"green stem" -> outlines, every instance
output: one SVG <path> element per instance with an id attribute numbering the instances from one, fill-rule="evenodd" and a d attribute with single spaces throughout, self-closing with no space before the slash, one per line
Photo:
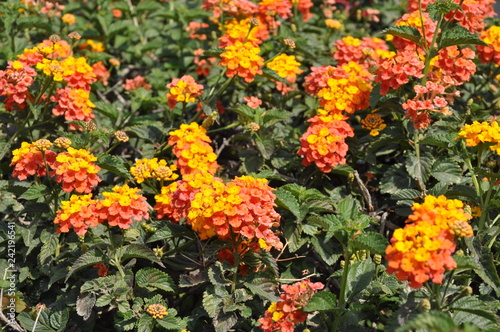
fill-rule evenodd
<path id="1" fill-rule="evenodd" d="M 232 128 L 236 127 L 241 124 L 237 121 L 238 122 L 234 122 L 226 126 L 221 128 L 217 128 L 209 131 L 206 133 L 212 133 L 226 130 Z"/>
<path id="2" fill-rule="evenodd" d="M 339 311 L 343 309 L 345 304 L 345 296 L 347 284 L 347 279 L 350 262 L 350 259 L 349 259 L 352 254 L 348 251 L 345 256 L 345 264 L 343 270 L 341 281 L 340 290 L 337 308 L 338 310 Z M 340 322 L 340 319 L 342 315 L 337 313 L 335 316 L 335 319 L 331 332 L 335 332 L 339 329 L 338 328 Z"/>
<path id="3" fill-rule="evenodd" d="M 414 139 L 415 151 L 418 162 L 417 166 L 418 168 L 418 174 L 422 174 L 421 164 L 420 159 L 421 161 L 421 153 L 419 139 L 419 133 L 417 129 L 415 129 L 414 135 Z M 421 178 L 417 178 L 417 184 L 420 190 L 425 194 L 426 190 L 425 184 L 421 181 L 424 180 L 420 177 Z"/>
<path id="4" fill-rule="evenodd" d="M 439 284 L 433 283 L 432 288 L 432 295 L 435 300 L 436 304 L 438 310 L 441 310 L 442 306 L 442 302 L 441 300 L 440 293 L 441 285 Z"/>
<path id="5" fill-rule="evenodd" d="M 111 264 L 115 266 L 118 270 L 122 278 L 125 278 L 125 273 L 121 265 L 121 264 L 120 260 L 118 256 L 118 252 L 117 252 L 110 226 L 109 227 L 109 223 L 107 226 L 108 234 L 110 239 L 110 243 L 112 248 L 113 254 L 113 259 L 111 260 Z"/>

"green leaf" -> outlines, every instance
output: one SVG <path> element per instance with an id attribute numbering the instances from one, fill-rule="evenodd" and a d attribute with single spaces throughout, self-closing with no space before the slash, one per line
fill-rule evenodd
<path id="1" fill-rule="evenodd" d="M 460 299 L 455 302 L 450 306 L 450 310 L 462 312 L 459 314 L 454 314 L 454 321 L 459 324 L 465 322 L 469 322 L 473 323 L 479 327 L 484 329 L 497 327 L 500 326 L 500 320 L 495 311 L 491 307 L 491 306 L 474 296 L 468 296 Z"/>
<path id="2" fill-rule="evenodd" d="M 149 315 L 144 314 L 137 322 L 136 331 L 139 332 L 149 332 L 153 331 L 155 320 Z"/>
<path id="3" fill-rule="evenodd" d="M 428 4 L 426 10 L 429 14 L 433 21 L 437 21 L 438 20 L 440 16 L 444 16 L 445 15 L 449 12 L 453 10 L 462 10 L 459 4 L 454 3 L 450 1 L 436 1 Z"/>
<path id="4" fill-rule="evenodd" d="M 19 198 L 19 199 L 30 200 L 36 200 L 42 197 L 47 196 L 49 193 L 48 187 L 42 184 L 38 185 L 35 184 L 28 188 Z"/>
<path id="5" fill-rule="evenodd" d="M 410 154 L 408 157 L 406 164 L 406 169 L 410 176 L 421 183 L 425 183 L 429 179 L 431 172 L 431 168 L 435 160 L 430 154 L 421 155 L 419 159 L 416 155 Z"/>
<path id="6" fill-rule="evenodd" d="M 106 155 L 99 156 L 98 161 L 95 163 L 100 167 L 127 180 L 132 180 L 132 177 L 126 164 L 127 163 L 124 158 L 120 156 L 112 155 L 104 154 Z"/>
<path id="7" fill-rule="evenodd" d="M 225 52 L 225 50 L 217 47 L 214 47 L 207 50 L 206 49 L 202 55 L 205 57 L 220 57 L 221 54 Z"/>
<path id="8" fill-rule="evenodd" d="M 273 81 L 277 81 L 283 83 L 283 84 L 287 84 L 287 83 L 286 79 L 279 76 L 277 72 L 269 68 L 266 67 L 262 69 L 263 73 L 262 76 Z"/>
<path id="9" fill-rule="evenodd" d="M 277 302 L 279 299 L 279 297 L 275 295 L 275 289 L 274 291 L 275 286 L 273 283 L 269 282 L 264 282 L 259 284 L 247 282 L 244 282 L 244 285 L 255 295 L 259 296 L 261 299 L 270 301 L 271 302 Z"/>
<path id="10" fill-rule="evenodd" d="M 329 291 L 321 291 L 316 293 L 315 293 L 304 308 L 303 311 L 307 312 L 322 311 L 327 311 L 332 310 L 336 308 L 336 296 Z"/>
<path id="11" fill-rule="evenodd" d="M 44 243 L 41 248 L 38 258 L 39 264 L 42 266 L 47 263 L 46 259 L 54 255 L 59 244 L 58 240 L 58 236 L 55 234 L 50 234 L 49 238 Z"/>
<path id="12" fill-rule="evenodd" d="M 96 300 L 95 306 L 98 307 L 103 307 L 108 305 L 112 302 L 113 298 L 114 297 L 110 294 L 106 294 L 101 296 Z"/>
<path id="13" fill-rule="evenodd" d="M 396 329 L 396 332 L 404 332 L 409 330 L 418 329 L 422 329 L 436 331 L 450 331 L 456 327 L 455 323 L 454 323 L 452 318 L 447 314 L 442 312 L 434 311 L 429 311 L 431 312 L 422 313 L 410 320 L 407 324 Z"/>
<path id="14" fill-rule="evenodd" d="M 213 285 L 220 286 L 228 286 L 231 284 L 228 280 L 224 278 L 224 273 L 228 266 L 227 265 L 226 269 L 220 261 L 216 261 L 208 270 L 208 276 L 210 281 Z"/>
<path id="15" fill-rule="evenodd" d="M 391 194 L 391 198 L 398 200 L 414 200 L 422 195 L 421 191 L 414 189 L 403 189 L 392 195 Z"/>
<path id="16" fill-rule="evenodd" d="M 278 206 L 286 209 L 292 213 L 297 219 L 298 220 L 300 220 L 301 212 L 300 213 L 301 208 L 296 198 L 293 194 L 286 190 L 280 187 L 279 189 L 274 192 L 276 196 L 276 200 L 275 201 Z"/>
<path id="17" fill-rule="evenodd" d="M 16 22 L 18 26 L 17 27 L 19 31 L 27 29 L 37 28 L 45 30 L 48 32 L 51 32 L 52 28 L 51 24 L 49 22 L 46 17 L 40 16 L 27 16 L 25 17 L 21 17 L 16 20 Z"/>
<path id="18" fill-rule="evenodd" d="M 154 253 L 150 248 L 144 245 L 140 244 L 133 243 L 123 247 L 122 250 L 122 259 L 136 258 L 140 258 L 148 260 L 161 266 L 161 267 L 165 267 L 161 261 Z"/>
<path id="19" fill-rule="evenodd" d="M 143 12 L 154 12 L 163 9 L 163 5 L 162 4 L 155 1 L 140 1 L 135 8 L 136 12 L 139 14 Z"/>
<path id="20" fill-rule="evenodd" d="M 385 237 L 379 233 L 369 231 L 365 231 L 358 235 L 356 237 L 352 242 L 354 248 L 358 250 L 368 250 L 373 253 L 383 255 L 389 243 Z"/>
<path id="21" fill-rule="evenodd" d="M 282 110 L 273 109 L 266 112 L 265 113 L 262 117 L 262 122 L 266 128 L 273 125 L 277 122 L 281 120 L 287 119 L 291 117 L 291 113 L 283 110 Z"/>
<path id="22" fill-rule="evenodd" d="M 132 134 L 132 135 L 150 142 L 155 143 L 161 142 L 164 140 L 165 134 L 159 124 L 144 124 L 127 127 L 125 130 L 128 133 Z"/>
<path id="23" fill-rule="evenodd" d="M 207 291 L 204 294 L 202 302 L 203 306 L 203 307 L 209 316 L 209 317 L 213 318 L 218 314 L 221 309 L 222 305 L 222 299 L 214 294 L 208 294 Z"/>
<path id="24" fill-rule="evenodd" d="M 65 282 L 76 272 L 83 268 L 93 265 L 104 261 L 104 257 L 102 253 L 94 248 L 95 249 L 91 249 L 79 257 L 71 267 L 66 277 Z"/>
<path id="25" fill-rule="evenodd" d="M 34 329 L 35 325 L 34 326 L 35 321 L 31 315 L 27 312 L 20 312 L 16 317 L 16 319 L 22 327 L 24 327 L 27 331 L 46 332 L 54 332 L 55 330 L 48 327 L 44 326 L 38 322 L 36 326 L 36 329 Z"/>
<path id="26" fill-rule="evenodd" d="M 255 115 L 259 113 L 263 113 L 262 109 L 259 108 L 255 109 L 250 107 L 246 105 L 241 105 L 241 104 L 234 108 L 230 108 L 230 110 L 234 111 L 240 115 L 247 118 L 244 120 L 250 121 L 254 121 Z"/>
<path id="27" fill-rule="evenodd" d="M 478 35 L 472 33 L 466 28 L 460 25 L 455 25 L 452 27 L 450 27 L 444 30 L 441 41 L 439 45 L 438 50 L 440 50 L 449 46 L 475 44 L 475 45 L 490 46 L 480 39 Z"/>
<path id="28" fill-rule="evenodd" d="M 441 158 L 436 161 L 432 167 L 431 173 L 433 177 L 442 182 L 449 184 L 459 183 L 462 179 L 462 171 L 460 167 L 457 162 L 456 162 L 450 158 Z"/>
<path id="29" fill-rule="evenodd" d="M 54 328 L 59 330 L 57 331 L 63 331 L 66 329 L 68 320 L 69 320 L 69 312 L 68 308 L 64 308 L 64 309 L 51 312 L 49 320 L 50 320 L 50 325 Z"/>
<path id="30" fill-rule="evenodd" d="M 414 27 L 406 26 L 392 26 L 382 31 L 382 33 L 386 34 L 390 34 L 413 42 L 421 46 L 421 43 L 422 37 L 418 29 Z"/>
<path id="31" fill-rule="evenodd" d="M 177 316 L 177 312 L 176 310 L 172 308 L 167 308 L 168 313 L 169 314 L 160 319 L 156 319 L 156 322 L 162 327 L 168 330 L 180 331 L 186 328 L 186 323 L 178 317 Z"/>
<path id="32" fill-rule="evenodd" d="M 321 234 L 310 239 L 312 246 L 318 254 L 324 261 L 328 265 L 333 265 L 340 257 L 342 253 L 342 249 L 338 243 L 328 240 L 325 234 Z"/>
<path id="33" fill-rule="evenodd" d="M 414 182 L 412 178 L 407 173 L 403 164 L 398 163 L 391 166 L 385 173 L 380 182 L 380 190 L 382 194 L 397 194 L 400 190 L 414 187 Z"/>
<path id="34" fill-rule="evenodd" d="M 120 112 L 115 105 L 101 101 L 97 101 L 94 103 L 96 106 L 95 110 L 100 113 L 108 117 L 111 121 L 111 122 L 115 123 L 118 119 Z"/>
<path id="35" fill-rule="evenodd" d="M 167 274 L 157 269 L 153 268 L 143 268 L 136 273 L 136 282 L 139 287 L 146 288 L 151 291 L 158 289 L 163 290 L 167 292 L 175 292 L 176 287 L 175 283 L 171 277 Z"/>
<path id="36" fill-rule="evenodd" d="M 255 138 L 255 143 L 259 151 L 264 158 L 265 159 L 269 160 L 273 154 L 274 150 L 274 142 L 272 138 L 266 135 L 263 139 L 259 136 Z"/>
<path id="37" fill-rule="evenodd" d="M 346 295 L 347 302 L 351 301 L 370 284 L 373 279 L 375 271 L 375 265 L 369 257 L 368 259 L 361 261 L 357 261 L 347 267 L 349 268 L 347 276 Z"/>
<path id="38" fill-rule="evenodd" d="M 484 282 L 493 288 L 498 297 L 500 294 L 500 279 L 495 266 L 492 253 L 488 247 L 481 244 L 480 240 L 476 236 L 464 239 L 475 261 L 478 266 L 474 271 L 479 275 Z"/>

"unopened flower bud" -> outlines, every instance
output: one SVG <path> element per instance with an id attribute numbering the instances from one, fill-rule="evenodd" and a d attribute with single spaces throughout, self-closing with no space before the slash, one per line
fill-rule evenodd
<path id="1" fill-rule="evenodd" d="M 70 33 L 69 32 L 68 37 L 72 39 L 77 40 L 81 39 L 81 35 L 78 32 L 74 31 Z"/>
<path id="2" fill-rule="evenodd" d="M 97 127 L 96 123 L 92 121 L 89 121 L 84 124 L 84 129 L 88 131 L 92 131 L 97 129 Z"/>
<path id="3" fill-rule="evenodd" d="M 378 265 L 381 264 L 382 260 L 382 255 L 376 254 L 373 257 L 373 262 Z"/>
<path id="4" fill-rule="evenodd" d="M 165 253 L 164 254 L 163 247 L 156 247 L 158 248 L 153 248 L 153 251 L 156 257 L 161 258 L 163 257 Z"/>
<path id="5" fill-rule="evenodd" d="M 49 39 L 51 42 L 56 43 L 60 41 L 61 40 L 60 36 L 56 35 L 58 34 L 54 34 L 50 36 Z"/>
<path id="6" fill-rule="evenodd" d="M 260 23 L 257 18 L 251 18 L 249 21 L 249 23 L 251 27 L 251 28 L 256 27 L 260 25 Z"/>
<path id="7" fill-rule="evenodd" d="M 252 122 L 247 125 L 248 130 L 253 133 L 258 131 L 260 128 L 260 127 L 257 123 L 253 122 Z"/>
<path id="8" fill-rule="evenodd" d="M 120 66 L 121 62 L 117 59 L 115 58 L 111 58 L 110 60 L 109 58 L 109 63 L 113 65 L 114 66 Z"/>
<path id="9" fill-rule="evenodd" d="M 425 298 L 418 305 L 420 309 L 424 312 L 429 312 L 431 308 L 431 304 L 429 300 L 430 299 Z"/>
<path id="10" fill-rule="evenodd" d="M 460 256 L 464 256 L 464 251 L 460 249 L 461 250 L 457 250 L 455 253 L 455 255 Z"/>
<path id="11" fill-rule="evenodd" d="M 345 266 L 345 262 L 346 261 L 342 260 L 340 262 L 340 267 L 343 269 Z"/>
<path id="12" fill-rule="evenodd" d="M 465 295 L 472 295 L 473 293 L 473 291 L 472 287 L 468 286 L 465 286 L 462 291 Z"/>
<path id="13" fill-rule="evenodd" d="M 203 121 L 202 126 L 202 127 L 206 129 L 213 125 L 213 124 L 217 118 L 218 117 L 218 113 L 217 112 L 213 112 Z"/>
<path id="14" fill-rule="evenodd" d="M 34 147 L 39 151 L 44 151 L 48 149 L 52 146 L 52 144 L 49 140 L 45 139 L 40 139 L 34 142 Z"/>
<path id="15" fill-rule="evenodd" d="M 284 39 L 285 46 L 286 44 L 290 49 L 294 49 L 296 46 L 294 40 L 289 38 L 288 38 Z"/>
<path id="16" fill-rule="evenodd" d="M 129 139 L 129 137 L 125 132 L 121 131 L 116 131 L 114 134 L 115 137 L 118 141 L 123 142 L 127 142 Z"/>
<path id="17" fill-rule="evenodd" d="M 58 137 L 54 142 L 54 143 L 58 148 L 66 150 L 67 149 L 71 146 L 71 142 L 72 143 L 70 139 L 65 137 Z"/>

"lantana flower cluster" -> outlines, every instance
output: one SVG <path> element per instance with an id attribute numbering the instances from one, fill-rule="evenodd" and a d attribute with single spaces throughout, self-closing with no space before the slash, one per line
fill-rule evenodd
<path id="1" fill-rule="evenodd" d="M 278 226 L 280 217 L 274 209 L 275 205 L 275 196 L 272 192 L 272 188 L 267 185 L 267 179 L 258 179 L 248 176 L 237 177 L 233 180 L 225 183 L 219 178 L 207 173 L 187 174 L 180 180 L 162 188 L 161 194 L 155 196 L 156 204 L 154 208 L 157 212 L 158 218 L 166 217 L 175 222 L 179 222 L 181 218 L 185 218 L 187 222 L 199 235 L 202 240 L 216 235 L 223 240 L 228 239 L 233 233 L 242 236 L 245 240 L 256 244 L 253 248 L 257 250 L 262 247 L 268 250 L 272 247 L 279 249 L 283 247 L 277 236 L 271 231 L 272 227 Z M 262 239 L 265 243 L 259 243 Z"/>
<path id="2" fill-rule="evenodd" d="M 275 71 L 279 76 L 287 80 L 288 84 L 292 84 L 295 83 L 298 74 L 302 74 L 303 70 L 299 68 L 301 64 L 297 61 L 295 55 L 280 54 L 269 62 L 268 62 L 266 66 L 271 69 Z M 277 90 L 282 92 L 284 94 L 288 93 L 292 89 L 280 82 L 277 82 Z"/>
<path id="3" fill-rule="evenodd" d="M 53 114 L 59 116 L 64 115 L 66 121 L 88 121 L 94 117 L 92 110 L 95 106 L 89 99 L 91 86 L 97 79 L 94 69 L 89 65 L 84 57 L 76 58 L 72 56 L 70 45 L 65 41 L 55 37 L 44 41 L 33 48 L 24 50 L 23 54 L 18 55 L 18 60 L 10 62 L 5 70 L 0 71 L 0 95 L 6 96 L 6 109 L 10 111 L 15 109 L 22 110 L 26 107 L 26 100 L 33 102 L 39 102 L 30 93 L 29 88 L 40 74 L 53 79 L 52 84 L 56 87 L 54 95 L 50 96 L 50 101 L 57 103 L 53 110 Z M 72 124 L 69 129 L 81 129 L 77 126 Z M 42 86 L 41 89 L 47 89 L 47 86 Z M 36 97 L 40 99 L 41 95 Z"/>
<path id="4" fill-rule="evenodd" d="M 437 26 L 428 13 L 421 13 L 416 10 L 406 14 L 395 24 L 399 26 L 409 26 L 417 29 L 421 35 L 425 35 L 425 47 L 421 47 L 413 41 L 396 36 L 392 37 L 392 42 L 396 48 L 396 53 L 382 60 L 376 72 L 375 82 L 380 84 L 380 95 L 386 95 L 391 89 L 395 90 L 414 79 L 421 79 L 426 83 L 430 82 L 441 87 L 432 91 L 440 90 L 440 96 L 435 93 L 425 94 L 416 91 L 422 89 L 418 84 L 415 88 L 417 95 L 412 99 L 407 100 L 404 104 L 404 108 L 407 112 L 406 115 L 417 129 L 426 129 L 431 122 L 431 114 L 441 113 L 447 115 L 452 113 L 448 111 L 447 104 L 453 104 L 453 99 L 459 95 L 455 90 L 449 90 L 468 81 L 477 69 L 473 61 L 475 54 L 473 50 L 465 47 L 461 49 L 456 46 L 450 46 L 439 50 L 438 55 L 432 59 L 426 59 L 426 49 L 436 46 L 431 45 Z M 423 72 L 428 61 L 428 74 Z"/>
<path id="5" fill-rule="evenodd" d="M 64 233 L 68 232 L 73 228 L 77 235 L 85 235 L 89 227 L 94 227 L 102 223 L 106 223 L 110 226 L 117 226 L 122 229 L 128 229 L 134 220 L 139 221 L 149 218 L 149 207 L 145 197 L 139 194 L 139 188 L 131 188 L 126 184 L 122 186 L 116 186 L 112 188 L 112 192 L 102 192 L 103 199 L 93 199 L 92 194 L 84 195 L 72 195 L 69 201 L 62 201 L 54 222 L 58 226 L 57 233 Z"/>
<path id="6" fill-rule="evenodd" d="M 480 38 L 489 46 L 477 45 L 476 48 L 479 60 L 483 63 L 489 63 L 491 62 L 497 65 L 500 65 L 500 26 L 491 26 L 486 30 L 481 33 Z"/>
<path id="7" fill-rule="evenodd" d="M 218 167 L 217 160 L 216 162 L 217 156 L 210 145 L 211 140 L 206 134 L 206 129 L 194 122 L 190 124 L 182 124 L 179 129 L 169 132 L 168 144 L 173 146 L 173 152 L 177 159 L 174 164 L 179 170 L 182 175 L 201 172 L 207 172 L 214 175 Z"/>
<path id="8" fill-rule="evenodd" d="M 263 331 L 268 332 L 280 331 L 285 332 L 291 332 L 295 331 L 295 325 L 304 322 L 307 318 L 307 314 L 302 310 L 317 291 L 323 289 L 324 285 L 320 282 L 313 283 L 308 278 L 290 285 L 281 285 L 282 293 L 278 302 L 273 302 L 264 313 L 264 317 L 259 319 L 260 324 L 259 328 Z"/>
<path id="9" fill-rule="evenodd" d="M 180 102 L 185 103 L 194 102 L 197 98 L 203 94 L 203 85 L 197 83 L 193 77 L 189 75 L 183 75 L 180 79 L 176 78 L 172 80 L 173 81 L 166 86 L 170 89 L 166 96 L 168 100 L 168 104 L 170 109 L 174 109 L 176 104 Z"/>
<path id="10" fill-rule="evenodd" d="M 169 181 L 177 179 L 178 175 L 173 172 L 177 171 L 177 167 L 174 165 L 169 166 L 166 160 L 155 158 L 150 159 L 144 158 L 136 161 L 133 167 L 131 167 L 130 172 L 133 176 L 135 181 L 139 184 L 144 182 L 147 179 L 153 178 L 159 181 Z"/>
<path id="11" fill-rule="evenodd" d="M 90 193 L 93 189 L 101 180 L 97 173 L 102 169 L 94 163 L 97 159 L 92 153 L 84 149 L 75 149 L 69 146 L 66 140 L 56 140 L 57 146 L 63 148 L 67 147 L 67 150 L 57 153 L 49 149 L 53 144 L 45 139 L 41 139 L 33 143 L 22 142 L 20 148 L 16 149 L 12 152 L 13 156 L 10 166 L 14 166 L 13 173 L 13 177 L 17 177 L 20 180 L 26 180 L 29 176 L 36 175 L 39 177 L 47 175 L 47 170 L 49 170 L 49 176 L 54 177 L 57 182 L 62 184 L 62 190 L 67 192 Z"/>
<path id="12" fill-rule="evenodd" d="M 301 137 L 300 141 L 301 145 L 297 155 L 303 156 L 302 165 L 307 166 L 313 163 L 323 172 L 327 173 L 331 172 L 332 167 L 345 163 L 348 150 L 348 146 L 345 141 L 345 138 L 355 136 L 352 127 L 339 115 L 322 115 L 320 114 L 308 120 L 311 124 L 308 128 L 306 133 Z"/>
<path id="13" fill-rule="evenodd" d="M 480 144 L 485 144 L 489 146 L 490 150 L 495 152 L 500 156 L 500 127 L 497 121 L 487 122 L 486 121 L 482 122 L 475 121 L 471 124 L 466 124 L 461 130 L 458 134 L 458 138 L 465 138 L 467 146 L 474 147 Z"/>
<path id="14" fill-rule="evenodd" d="M 413 212 L 407 219 L 407 225 L 403 228 L 396 229 L 386 250 L 386 258 L 388 262 L 387 273 L 394 273 L 400 281 L 408 280 L 411 287 L 416 288 L 422 287 L 424 283 L 430 280 L 435 283 L 442 283 L 445 271 L 454 269 L 457 265 L 451 256 L 456 248 L 455 239 L 459 237 L 471 237 L 474 233 L 468 221 L 472 217 L 464 211 L 464 205 L 461 201 L 454 199 L 448 199 L 444 196 L 436 197 L 428 194 L 422 203 L 414 203 L 412 208 Z"/>

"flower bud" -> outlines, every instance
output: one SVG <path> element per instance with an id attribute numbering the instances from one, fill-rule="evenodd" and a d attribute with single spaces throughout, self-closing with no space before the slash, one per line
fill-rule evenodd
<path id="1" fill-rule="evenodd" d="M 418 307 L 419 307 L 421 311 L 425 312 L 429 312 L 431 308 L 431 304 L 429 300 L 430 299 L 425 298 L 419 303 Z"/>
<path id="2" fill-rule="evenodd" d="M 54 143 L 58 148 L 66 150 L 67 149 L 71 146 L 71 142 L 72 143 L 70 139 L 65 137 L 58 137 L 54 142 Z"/>
<path id="3" fill-rule="evenodd" d="M 123 142 L 127 142 L 129 139 L 129 137 L 125 132 L 121 131 L 116 131 L 114 134 L 115 137 L 118 141 Z"/>

